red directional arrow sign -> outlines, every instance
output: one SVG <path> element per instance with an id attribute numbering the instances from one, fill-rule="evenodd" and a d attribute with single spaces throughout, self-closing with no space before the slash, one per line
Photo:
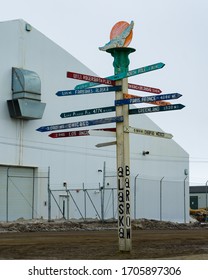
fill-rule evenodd
<path id="1" fill-rule="evenodd" d="M 52 133 L 48 135 L 49 137 L 54 138 L 72 137 L 83 136 L 91 136 L 89 135 L 95 136 L 99 136 L 99 134 L 93 134 L 94 130 L 96 132 L 104 132 L 103 135 L 104 137 L 106 132 L 110 132 L 113 134 L 109 136 L 113 136 L 116 131 L 116 128 L 104 128 L 102 129 L 85 130 L 76 131 L 72 131 L 62 132 Z"/>
<path id="2" fill-rule="evenodd" d="M 83 74 L 72 72 L 67 72 L 67 78 L 77 79 L 80 80 L 84 80 L 90 82 L 102 84 L 113 85 L 113 86 L 115 85 L 115 81 L 106 79 L 104 78 L 102 78 L 94 76 Z"/>
<path id="3" fill-rule="evenodd" d="M 147 86 L 140 85 L 128 83 L 128 89 L 136 90 L 140 91 L 153 93 L 156 94 L 160 94 L 162 91 L 160 89 Z"/>
<path id="4" fill-rule="evenodd" d="M 84 130 L 80 131 L 69 131 L 65 132 L 53 133 L 49 134 L 48 136 L 52 138 L 56 138 L 69 137 L 84 136 L 86 136 L 90 135 L 89 132 L 89 130 Z"/>

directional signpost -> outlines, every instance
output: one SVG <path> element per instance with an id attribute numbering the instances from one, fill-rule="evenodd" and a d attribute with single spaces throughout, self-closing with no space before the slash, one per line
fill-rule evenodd
<path id="1" fill-rule="evenodd" d="M 87 81 L 86 83 L 76 86 L 74 90 L 65 90 L 59 91 L 55 94 L 61 97 L 111 92 L 115 92 L 115 106 L 101 107 L 61 113 L 60 118 L 76 117 L 104 113 L 115 112 L 115 116 L 111 117 L 92 120 L 85 120 L 76 122 L 38 127 L 37 131 L 42 132 L 46 132 L 59 130 L 79 128 L 105 124 L 116 123 L 116 128 L 106 128 L 69 131 L 65 132 L 53 132 L 48 136 L 52 138 L 91 136 L 93 135 L 105 137 L 116 137 L 116 141 L 100 143 L 95 146 L 99 148 L 112 145 L 116 145 L 117 170 L 118 228 L 119 250 L 123 252 L 130 252 L 132 248 L 131 213 L 130 176 L 130 160 L 129 133 L 132 133 L 169 139 L 173 138 L 172 134 L 156 131 L 131 127 L 129 124 L 129 116 L 135 114 L 139 114 L 179 110 L 184 108 L 185 106 L 181 104 L 171 104 L 165 100 L 179 99 L 182 95 L 177 93 L 159 95 L 162 91 L 156 88 L 133 84 L 128 84 L 128 78 L 135 75 L 138 75 L 163 68 L 165 64 L 161 62 L 139 68 L 129 71 L 128 67 L 130 62 L 128 57 L 135 49 L 127 47 L 131 40 L 132 36 L 132 31 L 134 24 L 132 20 L 131 24 L 125 23 L 120 29 L 120 22 L 113 27 L 114 32 L 110 42 L 99 49 L 110 53 L 113 57 L 114 75 L 104 78 L 73 72 L 67 72 L 67 78 Z M 157 95 L 139 97 L 128 94 L 128 89 L 136 90 L 153 93 Z M 129 104 L 150 103 L 158 106 L 129 109 Z M 108 85 L 103 87 L 91 88 L 101 84 Z"/>

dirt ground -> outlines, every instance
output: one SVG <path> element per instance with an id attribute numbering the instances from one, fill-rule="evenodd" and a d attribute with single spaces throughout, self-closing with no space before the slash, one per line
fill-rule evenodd
<path id="1" fill-rule="evenodd" d="M 133 234 L 132 235 L 132 249 L 131 253 L 123 253 L 119 252 L 118 247 L 117 224 L 114 222 L 106 223 L 92 222 L 88 223 L 60 222 L 29 222 L 7 223 L 0 223 L 0 260 L 20 259 L 34 259 L 38 260 L 43 259 L 47 260 L 51 259 L 58 260 L 85 260 L 89 259 L 104 260 L 115 259 L 113 260 L 126 259 L 193 259 L 191 260 L 203 259 L 208 260 L 208 225 L 202 225 L 197 223 L 193 225 L 185 225 L 143 220 L 132 223 Z"/>

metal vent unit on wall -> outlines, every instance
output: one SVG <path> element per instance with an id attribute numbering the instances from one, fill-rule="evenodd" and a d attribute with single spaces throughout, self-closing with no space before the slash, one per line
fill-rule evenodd
<path id="1" fill-rule="evenodd" d="M 41 103 L 41 82 L 39 76 L 35 72 L 19 68 L 12 67 L 12 72 L 12 100 L 7 100 L 8 107 L 10 115 L 10 117 L 14 118 L 30 120 L 35 119 L 41 119 L 43 115 L 46 103 Z"/>

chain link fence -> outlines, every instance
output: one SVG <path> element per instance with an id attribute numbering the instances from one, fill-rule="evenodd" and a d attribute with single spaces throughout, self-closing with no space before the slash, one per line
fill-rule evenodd
<path id="1" fill-rule="evenodd" d="M 50 169 L 46 170 L 41 170 L 37 168 L 29 167 L 1 166 L 0 169 L 0 221 L 7 221 L 16 220 L 20 218 L 26 219 L 47 218 L 49 221 L 53 219 L 67 219 L 65 220 L 78 219 L 85 220 L 94 219 L 103 221 L 108 220 L 116 220 L 118 216 L 117 207 L 117 178 L 114 172 L 103 172 L 103 182 L 93 186 L 87 186 L 83 183 L 79 185 L 69 187 L 65 186 L 56 187 L 50 184 Z M 189 216 L 189 186 L 188 178 L 177 180 L 165 177 L 157 178 L 146 177 L 138 174 L 135 176 L 131 176 L 131 215 L 133 219 L 145 218 L 149 219 L 178 221 L 179 222 L 188 222 Z"/>
<path id="2" fill-rule="evenodd" d="M 133 219 L 145 218 L 149 219 L 178 221 L 183 222 L 188 222 L 189 212 L 188 214 L 189 204 L 189 189 L 187 177 L 182 180 L 171 180 L 165 177 L 152 179 L 143 177 L 136 176 L 130 180 L 132 180 L 133 184 L 131 191 L 131 214 Z M 52 189 L 49 190 L 50 195 L 49 212 L 49 221 L 52 217 L 56 218 L 73 219 L 96 219 L 104 221 L 110 219 L 117 220 L 117 188 L 115 183 L 111 188 L 112 182 L 116 182 L 116 175 L 106 176 L 106 177 L 112 179 L 110 183 L 105 184 L 107 185 L 89 188 L 85 188 L 84 182 L 80 188 Z"/>

